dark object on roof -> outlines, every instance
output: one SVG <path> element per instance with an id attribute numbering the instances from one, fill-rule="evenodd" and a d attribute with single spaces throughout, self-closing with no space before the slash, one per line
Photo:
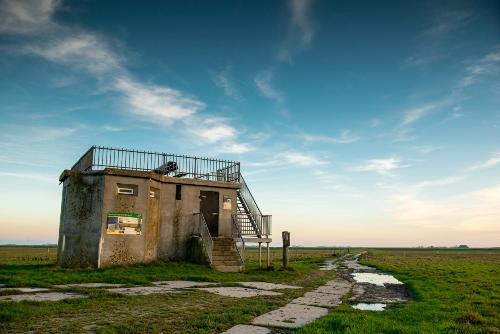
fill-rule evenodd
<path id="1" fill-rule="evenodd" d="M 170 161 L 165 164 L 162 165 L 155 169 L 154 168 L 154 172 L 164 175 L 168 175 L 171 172 L 173 172 L 177 170 L 177 163 L 172 161 Z"/>

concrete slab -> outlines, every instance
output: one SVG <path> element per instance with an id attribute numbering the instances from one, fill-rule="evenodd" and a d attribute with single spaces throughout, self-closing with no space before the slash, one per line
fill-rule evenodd
<path id="1" fill-rule="evenodd" d="M 137 287 L 123 288 L 119 288 L 107 289 L 107 291 L 121 294 L 134 296 L 141 295 L 159 294 L 172 293 L 179 293 L 182 291 L 171 289 L 173 288 L 158 286 L 139 286 Z"/>
<path id="2" fill-rule="evenodd" d="M 341 278 L 337 278 L 334 280 L 329 281 L 323 286 L 325 291 L 329 291 L 332 293 L 337 293 L 334 291 L 338 291 L 341 293 L 345 293 L 349 291 L 353 285 L 353 283 L 345 279 Z"/>
<path id="3" fill-rule="evenodd" d="M 313 292 L 308 292 L 303 296 L 292 300 L 292 303 L 297 304 L 305 305 L 320 306 L 332 308 L 338 306 L 342 304 L 342 300 L 343 294 L 333 294 L 311 291 Z"/>
<path id="4" fill-rule="evenodd" d="M 116 288 L 124 286 L 124 284 L 103 283 L 98 282 L 95 282 L 91 283 L 78 283 L 70 284 L 54 285 L 55 288 Z"/>
<path id="5" fill-rule="evenodd" d="M 267 334 L 271 333 L 271 330 L 267 328 L 249 325 L 237 325 L 222 333 L 220 334 Z"/>
<path id="6" fill-rule="evenodd" d="M 276 310 L 271 311 L 255 318 L 252 322 L 252 324 L 259 325 L 292 328 L 298 328 L 321 317 L 326 315 L 329 309 L 313 306 L 302 305 L 290 303 Z"/>
<path id="7" fill-rule="evenodd" d="M 84 298 L 88 296 L 82 294 L 63 292 L 47 292 L 45 293 L 23 294 L 14 295 L 0 296 L 0 301 L 14 301 L 18 302 L 21 301 L 58 301 L 62 300 L 80 298 Z"/>
<path id="8" fill-rule="evenodd" d="M 246 288 L 236 287 L 215 287 L 213 288 L 197 288 L 197 289 L 213 293 L 224 296 L 238 298 L 242 298 L 260 296 L 274 296 L 283 294 L 278 292 L 262 290 Z"/>
<path id="9" fill-rule="evenodd" d="M 47 291 L 51 290 L 47 288 L 28 287 L 8 287 L 6 288 L 0 288 L 0 291 L 15 291 L 15 292 L 19 291 L 25 293 L 30 293 Z"/>
<path id="10" fill-rule="evenodd" d="M 184 281 L 178 280 L 176 281 L 163 281 L 151 282 L 155 285 L 164 287 L 168 287 L 174 289 L 180 289 L 187 288 L 200 287 L 216 285 L 219 283 L 208 282 L 188 281 Z"/>
<path id="11" fill-rule="evenodd" d="M 262 290 L 271 290 L 290 289 L 299 289 L 303 287 L 289 285 L 279 284 L 264 282 L 235 282 L 238 284 L 246 287 L 259 289 Z"/>

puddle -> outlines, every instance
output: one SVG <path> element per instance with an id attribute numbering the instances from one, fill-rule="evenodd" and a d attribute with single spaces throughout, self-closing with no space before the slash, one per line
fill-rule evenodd
<path id="1" fill-rule="evenodd" d="M 386 284 L 404 284 L 398 280 L 391 275 L 386 274 L 370 273 L 353 273 L 352 275 L 354 279 L 357 283 L 365 283 L 372 284 L 380 286 L 384 286 Z"/>
<path id="2" fill-rule="evenodd" d="M 370 311 L 384 311 L 386 304 L 378 303 L 371 304 L 365 303 L 360 303 L 351 306 L 355 309 Z"/>
<path id="3" fill-rule="evenodd" d="M 333 270 L 337 269 L 337 266 L 334 264 L 335 260 L 326 260 L 322 266 L 320 266 L 319 270 L 327 271 L 329 270 Z"/>

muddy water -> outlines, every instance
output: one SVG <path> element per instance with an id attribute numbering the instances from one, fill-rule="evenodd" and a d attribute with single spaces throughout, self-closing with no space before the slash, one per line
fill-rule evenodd
<path id="1" fill-rule="evenodd" d="M 322 268 L 324 270 L 334 270 L 338 276 L 350 281 L 353 285 L 349 302 L 355 309 L 371 311 L 383 311 L 388 304 L 404 302 L 410 299 L 410 295 L 407 287 L 393 276 L 368 266 L 360 264 L 358 260 L 362 254 L 352 255 L 337 262 L 331 261 L 326 261 Z"/>

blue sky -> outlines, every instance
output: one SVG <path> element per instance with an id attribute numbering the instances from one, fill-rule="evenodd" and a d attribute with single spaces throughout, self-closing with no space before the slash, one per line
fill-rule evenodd
<path id="1" fill-rule="evenodd" d="M 93 144 L 241 160 L 243 172 L 262 209 L 274 217 L 274 233 L 290 230 L 293 244 L 390 246 L 447 245 L 499 246 L 500 219 L 500 4 L 495 1 L 350 2 L 297 0 L 288 1 L 142 2 L 32 0 L 28 1 L 0 0 L 0 172 L 2 213 L 0 217 L 1 241 L 56 241 L 61 193 L 57 176 Z"/>

